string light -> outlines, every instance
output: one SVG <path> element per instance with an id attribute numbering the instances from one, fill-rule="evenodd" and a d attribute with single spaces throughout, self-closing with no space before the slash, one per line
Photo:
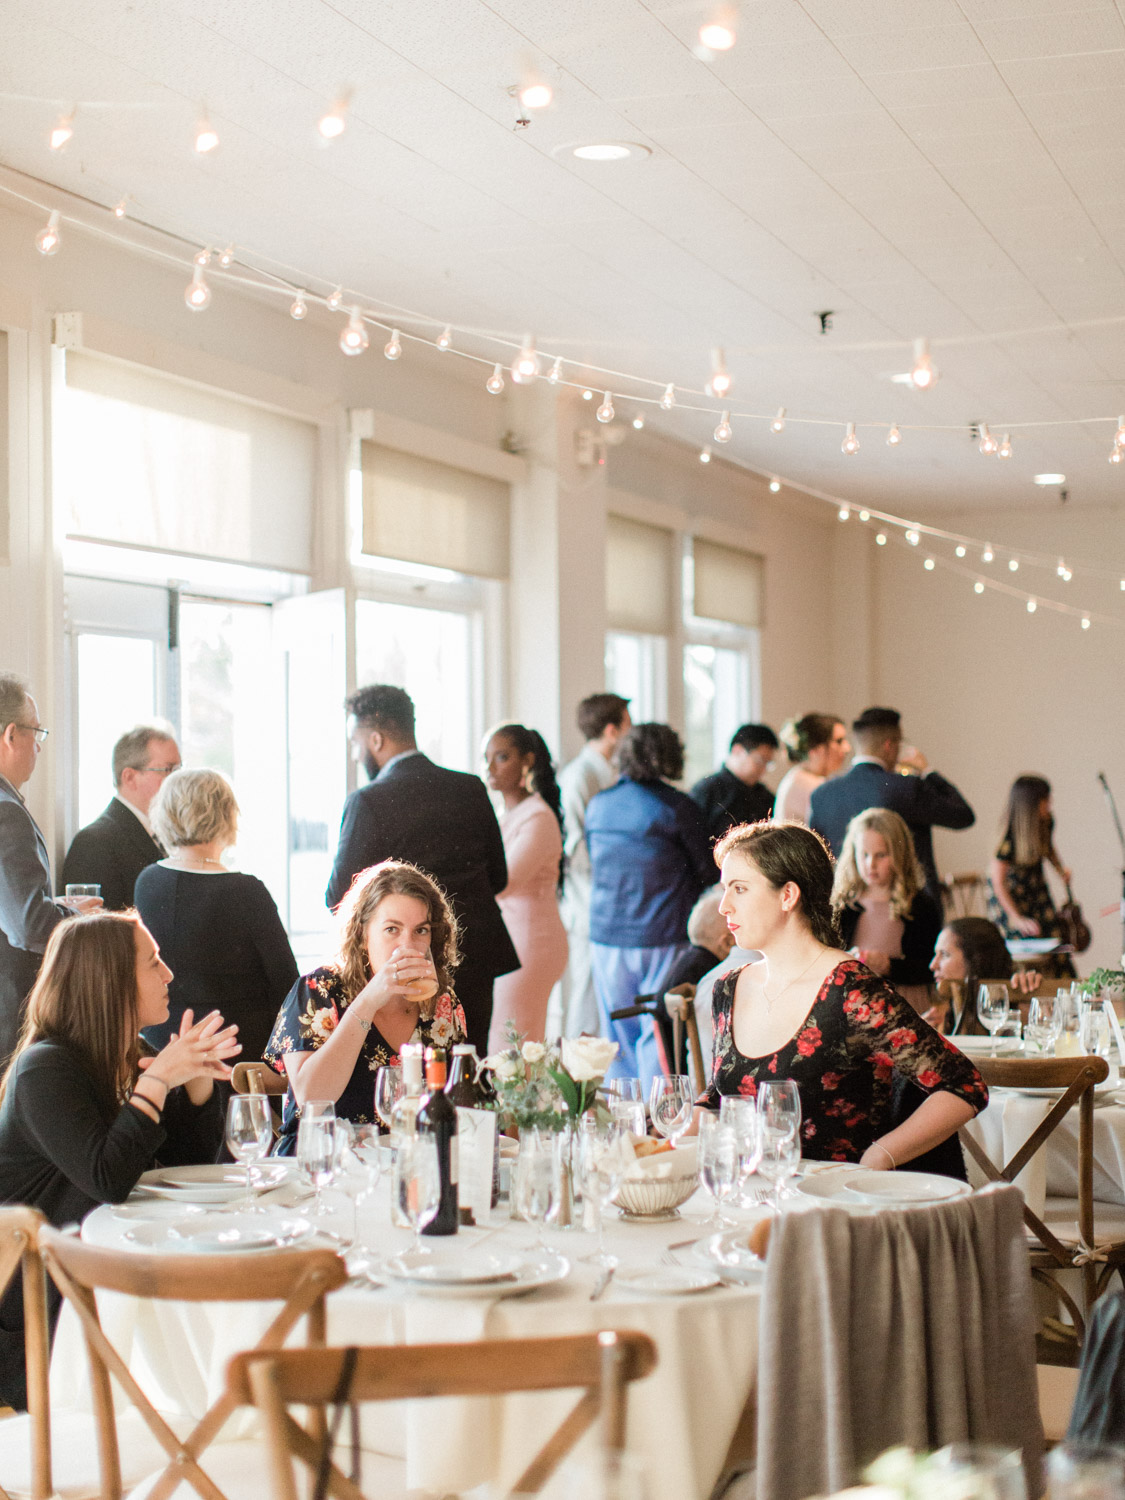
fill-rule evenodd
<path id="1" fill-rule="evenodd" d="M 343 353 L 350 356 L 356 356 L 366 351 L 369 346 L 369 337 L 358 306 L 352 306 L 348 323 L 341 332 L 338 342 Z"/>
<path id="2" fill-rule="evenodd" d="M 1033 599 L 1029 599 L 1027 602 L 1027 612 L 1030 614 L 1034 614 L 1037 609 L 1037 602 Z"/>
<path id="3" fill-rule="evenodd" d="M 707 388 L 708 393 L 716 398 L 723 398 L 729 394 L 732 383 L 731 378 L 725 367 L 724 349 L 715 347 L 711 352 L 711 373 Z"/>
<path id="4" fill-rule="evenodd" d="M 870 512 L 863 508 L 859 513 L 859 518 L 861 522 L 866 523 L 870 520 Z"/>
<path id="5" fill-rule="evenodd" d="M 847 522 L 851 514 L 849 506 L 841 506 L 838 511 L 838 519 L 842 522 Z"/>
<path id="6" fill-rule="evenodd" d="M 594 399 L 594 393 L 592 389 L 587 388 L 582 391 L 582 397 L 583 401 L 590 401 Z"/>
<path id="7" fill-rule="evenodd" d="M 777 412 L 770 425 L 772 433 L 779 434 L 784 431 L 786 416 L 786 408 L 783 406 L 778 408 Z"/>
<path id="8" fill-rule="evenodd" d="M 1116 465 L 1122 463 L 1122 449 L 1115 445 L 1112 449 L 1108 459 L 1108 463 Z"/>
<path id="9" fill-rule="evenodd" d="M 219 137 L 205 112 L 201 116 L 196 128 L 194 148 L 198 154 L 206 154 L 217 148 L 219 144 Z"/>
<path id="10" fill-rule="evenodd" d="M 639 431 L 644 429 L 645 423 L 645 419 L 643 414 L 638 412 L 632 419 L 632 425 L 635 430 Z"/>
<path id="11" fill-rule="evenodd" d="M 966 548 L 962 545 L 958 545 L 955 551 L 955 555 L 959 558 L 964 558 L 966 555 Z"/>
<path id="12" fill-rule="evenodd" d="M 991 543 L 988 543 L 982 553 L 982 561 L 987 564 L 991 563 L 994 559 L 994 553 L 992 549 Z"/>
<path id="13" fill-rule="evenodd" d="M 1116 431 L 1114 435 L 1114 446 L 1118 448 L 1125 448 L 1125 415 L 1118 416 L 1118 423 Z"/>
<path id="14" fill-rule="evenodd" d="M 1009 434 L 1005 433 L 1001 442 L 997 450 L 997 456 L 1001 459 L 1010 459 L 1012 455 L 1012 447 Z"/>
<path id="15" fill-rule="evenodd" d="M 669 382 L 666 386 L 659 403 L 662 409 L 666 411 L 671 410 L 676 404 L 675 390 L 673 384 Z"/>
<path id="16" fill-rule="evenodd" d="M 732 50 L 736 42 L 737 13 L 732 5 L 723 5 L 713 14 L 712 18 L 701 25 L 699 32 L 699 41 L 702 47 L 710 51 L 719 52 Z"/>
<path id="17" fill-rule="evenodd" d="M 326 297 L 326 306 L 331 311 L 338 311 L 342 304 L 342 287 L 338 286 Z"/>
<path id="18" fill-rule="evenodd" d="M 936 565 L 935 560 L 931 557 L 927 557 L 924 561 L 924 568 L 928 571 L 933 571 Z"/>
<path id="19" fill-rule="evenodd" d="M 769 488 L 772 493 L 779 493 L 782 487 L 780 481 L 775 478 L 770 481 Z"/>
<path id="20" fill-rule="evenodd" d="M 556 357 L 547 378 L 548 382 L 553 385 L 557 385 L 560 382 L 562 374 L 562 361 L 561 357 Z"/>
<path id="21" fill-rule="evenodd" d="M 713 435 L 716 441 L 722 443 L 726 443 L 730 441 L 732 436 L 732 430 L 729 419 L 730 415 L 729 411 L 723 411 L 719 424 L 715 427 Z"/>
<path id="22" fill-rule="evenodd" d="M 910 546 L 918 546 L 920 539 L 920 535 L 917 530 L 912 529 L 905 531 L 905 539 Z"/>
<path id="23" fill-rule="evenodd" d="M 210 247 L 204 247 L 197 252 L 193 258 L 195 266 L 204 267 L 210 265 L 211 255 Z"/>
<path id="24" fill-rule="evenodd" d="M 531 334 L 526 334 L 522 346 L 514 358 L 510 367 L 513 380 L 518 384 L 532 383 L 538 376 L 540 369 L 539 359 L 535 351 L 534 340 Z"/>
<path id="25" fill-rule="evenodd" d="M 1064 580 L 1069 580 L 1071 575 L 1065 564 L 1065 560 L 1060 558 L 1058 565 L 1056 569 L 1057 576 Z"/>
<path id="26" fill-rule="evenodd" d="M 61 242 L 61 236 L 59 228 L 60 214 L 57 210 L 50 213 L 47 223 L 37 234 L 35 240 L 36 247 L 40 254 L 47 256 L 51 256 L 58 252 Z"/>
<path id="27" fill-rule="evenodd" d="M 227 245 L 219 255 L 218 259 L 220 267 L 224 269 L 228 269 L 234 261 L 234 249 L 233 245 Z"/>
<path id="28" fill-rule="evenodd" d="M 114 216 L 119 219 L 123 219 L 126 215 L 128 202 L 128 196 L 121 198 L 115 206 L 113 210 Z"/>
<path id="29" fill-rule="evenodd" d="M 925 338 L 919 338 L 914 340 L 914 363 L 909 376 L 915 389 L 922 390 L 930 389 L 936 382 L 938 375 L 933 365 L 929 350 L 929 341 Z"/>
<path id="30" fill-rule="evenodd" d="M 886 441 L 886 446 L 896 446 L 900 444 L 902 439 L 900 430 L 895 423 L 890 429 L 887 436 Z"/>
<path id="31" fill-rule="evenodd" d="M 495 363 L 492 373 L 486 382 L 486 388 L 489 393 L 496 395 L 501 393 L 504 388 L 504 381 L 500 363 Z"/>
<path id="32" fill-rule="evenodd" d="M 391 336 L 383 350 L 385 358 L 391 361 L 397 361 L 402 355 L 402 345 L 398 328 L 392 330 Z"/>
<path id="33" fill-rule="evenodd" d="M 334 101 L 329 111 L 319 119 L 317 128 L 322 138 L 326 141 L 337 138 L 344 133 L 347 123 L 347 114 L 350 103 L 352 91 L 347 89 Z"/>
<path id="34" fill-rule="evenodd" d="M 603 400 L 596 412 L 596 418 L 600 423 L 607 424 L 613 421 L 615 412 L 610 391 L 604 391 Z"/>
<path id="35" fill-rule="evenodd" d="M 886 534 L 882 532 L 878 532 L 875 538 L 877 546 L 886 546 L 888 540 Z"/>
<path id="36" fill-rule="evenodd" d="M 710 447 L 705 446 L 699 454 L 699 462 L 702 464 L 708 464 L 711 462 L 712 454 Z"/>
<path id="37" fill-rule="evenodd" d="M 448 351 L 452 344 L 452 332 L 451 325 L 446 325 L 436 340 L 436 346 L 439 351 L 444 352 Z"/>
<path id="38" fill-rule="evenodd" d="M 996 439 L 992 437 L 987 425 L 983 424 L 980 427 L 980 439 L 979 450 L 982 455 L 992 455 L 997 452 L 998 446 Z"/>
<path id="39" fill-rule="evenodd" d="M 1014 573 L 1018 571 L 1019 567 L 1018 559 L 1014 558 L 1009 559 L 1008 566 L 1010 571 Z"/>
<path id="40" fill-rule="evenodd" d="M 974 592 L 979 595 L 983 594 L 985 586 L 983 582 L 978 579 L 974 584 Z"/>
<path id="41" fill-rule="evenodd" d="M 1083 616 L 1081 622 L 1081 628 L 1084 630 L 1088 630 L 1091 624 L 1089 616 Z"/>
<path id="42" fill-rule="evenodd" d="M 854 422 L 848 422 L 845 436 L 841 444 L 841 450 L 845 455 L 852 456 L 858 453 L 860 445 L 856 434 Z"/>
<path id="43" fill-rule="evenodd" d="M 57 152 L 62 150 L 72 138 L 74 133 L 73 126 L 75 110 L 67 114 L 60 116 L 50 133 L 49 140 L 50 149 Z"/>
<path id="44" fill-rule="evenodd" d="M 298 292 L 290 306 L 289 313 L 290 317 L 296 321 L 301 321 L 306 318 L 308 309 L 306 299 L 302 292 Z"/>
<path id="45" fill-rule="evenodd" d="M 192 279 L 185 291 L 185 304 L 193 311 L 204 311 L 211 303 L 211 291 L 205 280 L 203 266 L 197 263 L 194 268 Z"/>

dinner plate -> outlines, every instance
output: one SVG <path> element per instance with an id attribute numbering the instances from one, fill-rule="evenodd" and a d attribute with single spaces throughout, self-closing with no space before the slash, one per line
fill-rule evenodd
<path id="1" fill-rule="evenodd" d="M 416 1252 L 412 1250 L 393 1257 L 384 1263 L 383 1270 L 398 1279 L 451 1286 L 462 1286 L 510 1280 L 516 1276 L 523 1262 L 518 1255 L 493 1254 L 483 1250 L 476 1253 L 443 1253 L 439 1251 Z"/>
<path id="2" fill-rule="evenodd" d="M 1003 1094 L 1008 1093 L 1033 1098 L 1052 1099 L 1056 1100 L 1062 1097 L 1066 1090 L 1060 1087 L 1005 1086 L 1004 1088 L 993 1088 L 991 1092 Z M 1097 1098 L 1108 1099 L 1120 1088 L 1120 1080 L 1110 1077 L 1095 1085 L 1092 1091 Z"/>
<path id="3" fill-rule="evenodd" d="M 991 1037 L 971 1035 L 952 1035 L 945 1039 L 967 1056 L 974 1057 L 1004 1056 L 1022 1055 L 1024 1050 L 1022 1042 L 1014 1036 L 998 1036 L 994 1042 Z M 993 1055 L 993 1045 L 996 1049 Z"/>
<path id="4" fill-rule="evenodd" d="M 123 1236 L 132 1247 L 174 1254 L 191 1254 L 234 1253 L 293 1247 L 306 1244 L 316 1233 L 308 1220 L 297 1218 L 264 1223 L 259 1215 L 212 1214 L 177 1222 L 165 1221 L 139 1222 Z"/>
<path id="5" fill-rule="evenodd" d="M 692 1258 L 699 1264 L 718 1274 L 723 1281 L 757 1285 L 765 1268 L 765 1261 L 752 1253 L 747 1242 L 748 1228 L 731 1231 L 725 1231 L 705 1237 L 692 1247 Z"/>
<path id="6" fill-rule="evenodd" d="M 825 1172 L 803 1178 L 798 1184 L 797 1192 L 820 1202 L 844 1208 L 853 1213 L 868 1214 L 876 1210 L 880 1204 L 903 1206 L 965 1196 L 971 1191 L 969 1184 L 931 1174 L 911 1173 L 873 1173 L 855 1164 L 842 1164 L 834 1171 Z M 910 1187 L 901 1190 L 902 1196 L 894 1196 L 895 1190 L 890 1188 L 876 1189 L 877 1196 L 849 1191 L 849 1183 L 858 1176 L 875 1178 L 918 1177 L 941 1184 L 949 1183 L 953 1190 L 939 1198 L 908 1196 L 912 1191 Z"/>
<path id="7" fill-rule="evenodd" d="M 371 1278 L 379 1282 L 392 1281 L 414 1294 L 435 1298 L 497 1298 L 521 1295 L 562 1281 L 569 1275 L 571 1268 L 568 1259 L 549 1250 L 529 1252 L 514 1258 L 517 1263 L 512 1275 L 503 1279 L 465 1282 L 428 1281 L 396 1274 L 393 1264 L 402 1257 L 394 1257 L 371 1267 Z"/>
<path id="8" fill-rule="evenodd" d="M 842 1185 L 843 1191 L 869 1201 L 903 1204 L 938 1202 L 964 1196 L 971 1190 L 966 1182 L 933 1174 L 907 1171 L 880 1172 L 864 1170 L 847 1176 Z"/>
<path id="9" fill-rule="evenodd" d="M 1043 937 L 1027 937 L 1029 938 L 1010 939 L 1006 941 L 1006 946 L 1012 958 L 1023 958 L 1047 954 L 1053 952 L 1061 946 L 1059 938 Z"/>
<path id="10" fill-rule="evenodd" d="M 616 1271 L 616 1284 L 623 1289 L 654 1295 L 675 1296 L 691 1294 L 721 1285 L 721 1277 L 713 1270 L 696 1269 L 691 1267 L 659 1265 Z"/>
<path id="11" fill-rule="evenodd" d="M 136 1187 L 144 1194 L 181 1202 L 215 1206 L 230 1203 L 245 1195 L 245 1175 L 243 1169 L 233 1164 L 213 1164 L 209 1165 L 165 1169 L 157 1168 L 143 1173 Z M 255 1182 L 254 1193 L 270 1191 L 290 1180 L 294 1175 L 289 1163 L 270 1162 L 258 1169 L 264 1176 L 262 1183 Z"/>

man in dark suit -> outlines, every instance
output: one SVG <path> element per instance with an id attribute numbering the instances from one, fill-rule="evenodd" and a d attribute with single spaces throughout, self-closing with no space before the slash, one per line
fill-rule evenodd
<path id="1" fill-rule="evenodd" d="M 21 677 L 0 671 L 0 1068 L 6 1063 L 18 1038 L 24 1002 L 36 979 L 44 949 L 54 928 L 72 911 L 94 910 L 101 906 L 100 898 L 81 898 L 65 904 L 53 901 L 48 852 L 43 836 L 27 808 L 20 790 L 33 773 L 47 730 L 41 726 L 36 705 Z"/>
<path id="2" fill-rule="evenodd" d="M 703 778 L 692 787 L 690 795 L 703 811 L 709 836 L 714 843 L 734 826 L 766 820 L 772 816 L 775 795 L 761 783 L 761 777 L 771 769 L 779 743 L 776 734 L 766 725 L 744 724 L 734 733 L 725 763 L 717 772 Z"/>
<path id="3" fill-rule="evenodd" d="M 107 910 L 121 910 L 134 906 L 134 885 L 141 871 L 164 856 L 165 851 L 153 835 L 146 814 L 165 777 L 180 767 L 180 751 L 167 726 L 140 725 L 121 736 L 111 753 L 115 795 L 101 815 L 75 835 L 65 858 L 61 880 L 63 888 L 68 884 L 98 884 L 101 888 L 101 895 Z"/>
<path id="4" fill-rule="evenodd" d="M 955 786 L 929 768 L 925 757 L 918 749 L 901 756 L 902 738 L 899 713 L 891 708 L 871 707 L 852 724 L 852 736 L 857 749 L 851 768 L 845 775 L 826 781 L 812 792 L 810 826 L 826 840 L 835 856 L 839 855 L 850 819 L 871 807 L 882 807 L 897 812 L 911 829 L 918 858 L 926 875 L 926 889 L 940 907 L 941 893 L 932 844 L 932 826 L 963 830 L 973 825 L 976 815 Z M 896 766 L 908 767 L 911 774 L 898 774 Z"/>
<path id="5" fill-rule="evenodd" d="M 372 780 L 347 798 L 336 858 L 326 895 L 328 907 L 336 907 L 358 872 L 389 858 L 413 863 L 436 880 L 451 901 L 461 929 L 462 961 L 455 974 L 455 992 L 465 1010 L 469 1039 L 484 1056 L 491 1017 L 494 978 L 519 968 L 519 960 L 494 896 L 507 885 L 507 867 L 499 824 L 483 782 L 476 776 L 438 767 L 417 749 L 412 699 L 399 687 L 376 685 L 358 690 L 347 702 L 353 754 Z"/>

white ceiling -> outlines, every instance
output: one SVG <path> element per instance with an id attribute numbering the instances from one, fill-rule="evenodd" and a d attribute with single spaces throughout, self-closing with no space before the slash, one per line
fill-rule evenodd
<path id="1" fill-rule="evenodd" d="M 731 455 L 762 469 L 883 506 L 1058 504 L 1030 483 L 1035 471 L 1065 471 L 1072 503 L 1122 503 L 1125 467 L 1107 465 L 1112 426 L 1014 431 L 1011 461 L 981 458 L 967 435 L 970 421 L 1037 423 L 1115 413 L 1125 405 L 1125 322 L 1125 298 L 1125 0 L 743 0 L 738 46 L 708 65 L 691 52 L 709 0 L 5 0 L 0 65 L 0 161 L 109 205 L 131 193 L 138 218 L 210 243 L 237 242 L 245 259 L 483 330 L 536 333 L 541 349 L 660 380 L 702 386 L 711 345 L 726 346 L 735 408 L 846 420 L 951 423 L 962 431 L 907 435 L 896 450 L 861 425 L 859 456 L 841 456 L 839 430 L 736 421 Z M 518 134 L 508 90 L 527 56 L 555 83 L 556 103 Z M 652 147 L 648 160 L 611 167 L 554 158 L 561 143 L 629 139 Z M 925 396 L 891 384 L 917 335 L 929 335 L 942 380 Z M 356 89 L 346 134 L 326 149 L 314 122 L 345 83 Z M 45 146 L 58 107 L 81 100 L 74 140 L 58 155 Z M 203 159 L 190 146 L 203 99 L 223 144 Z M 650 421 L 703 443 L 714 421 L 677 413 Z M 815 312 L 834 309 L 833 331 L 822 338 Z"/>

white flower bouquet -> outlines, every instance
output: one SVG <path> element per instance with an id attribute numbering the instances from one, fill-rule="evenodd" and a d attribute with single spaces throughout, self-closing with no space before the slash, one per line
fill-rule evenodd
<path id="1" fill-rule="evenodd" d="M 496 1090 L 498 1111 L 521 1130 L 533 1128 L 560 1131 L 572 1124 L 583 1114 L 598 1107 L 598 1089 L 618 1050 L 618 1044 L 598 1037 L 565 1038 L 548 1044 L 523 1039 L 512 1023 L 508 1023 L 508 1047 L 484 1059 L 483 1066 L 491 1072 Z"/>

